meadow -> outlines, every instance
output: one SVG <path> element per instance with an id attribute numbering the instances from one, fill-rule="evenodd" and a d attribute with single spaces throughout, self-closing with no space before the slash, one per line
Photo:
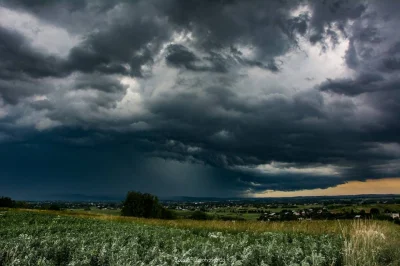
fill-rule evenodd
<path id="1" fill-rule="evenodd" d="M 240 222 L 224 221 L 164 220 L 124 217 L 101 214 L 79 212 L 23 210 L 0 210 L 0 265 L 215 265 L 355 265 L 400 265 L 400 253 L 397 249 L 400 243 L 399 226 L 390 223 L 378 221 L 320 221 L 266 222 L 246 221 Z"/>

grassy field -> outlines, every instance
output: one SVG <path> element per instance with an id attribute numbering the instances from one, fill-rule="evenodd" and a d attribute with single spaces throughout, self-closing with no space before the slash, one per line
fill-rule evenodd
<path id="1" fill-rule="evenodd" d="M 387 222 L 367 221 L 329 221 L 255 222 L 251 221 L 237 222 L 222 221 L 164 220 L 134 218 L 80 211 L 76 212 L 72 211 L 0 210 L 0 265 L 330 265 L 400 265 L 400 253 L 397 248 L 400 244 L 400 231 L 398 226 Z"/>
<path id="2" fill-rule="evenodd" d="M 89 209 L 91 210 L 77 209 L 69 209 L 66 211 L 74 212 L 74 213 L 78 212 L 85 213 L 99 214 L 112 215 L 117 215 L 117 216 L 121 215 L 121 209 L 111 209 L 113 210 L 107 209 L 100 209 L 93 207 Z"/>

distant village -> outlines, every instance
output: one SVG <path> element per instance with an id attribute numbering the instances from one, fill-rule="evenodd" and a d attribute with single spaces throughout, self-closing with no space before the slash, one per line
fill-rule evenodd
<path id="1" fill-rule="evenodd" d="M 398 198 L 386 199 L 357 199 L 338 199 L 323 201 L 308 201 L 304 199 L 297 203 L 287 202 L 279 202 L 271 203 L 248 201 L 243 201 L 187 202 L 170 202 L 166 203 L 167 208 L 182 212 L 188 211 L 203 211 L 208 213 L 225 215 L 225 219 L 227 214 L 237 214 L 230 219 L 236 219 L 240 220 L 240 217 L 251 214 L 258 215 L 256 220 L 263 221 L 321 220 L 350 219 L 375 219 L 396 221 L 400 223 L 400 207 Z"/>
<path id="2" fill-rule="evenodd" d="M 272 221 L 296 221 L 350 219 L 375 219 L 393 221 L 400 224 L 400 197 L 396 196 L 394 197 L 378 197 L 364 198 L 360 197 L 342 198 L 308 198 L 286 199 L 240 199 L 198 200 L 194 199 L 178 200 L 164 200 L 160 201 L 163 206 L 177 214 L 177 218 L 191 218 L 191 213 L 196 212 L 201 212 L 206 214 L 208 218 L 212 219 L 233 220 L 256 220 L 265 222 Z M 28 202 L 15 202 L 15 207 L 24 208 L 60 210 L 68 210 L 97 211 L 101 213 L 106 213 L 119 214 L 122 206 L 122 202 L 108 201 L 99 202 L 97 201 L 83 201 L 79 202 L 69 201 L 32 201 Z"/>

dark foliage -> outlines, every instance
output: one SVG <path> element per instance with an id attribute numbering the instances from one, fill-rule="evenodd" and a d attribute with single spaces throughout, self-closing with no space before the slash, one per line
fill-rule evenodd
<path id="1" fill-rule="evenodd" d="M 51 204 L 48 208 L 48 210 L 60 211 L 61 209 L 59 205 L 55 204 Z"/>
<path id="2" fill-rule="evenodd" d="M 13 207 L 13 200 L 9 197 L 0 197 L 0 207 L 6 207 L 10 208 Z"/>
<path id="3" fill-rule="evenodd" d="M 23 201 L 13 201 L 13 207 L 16 208 L 22 208 L 26 209 L 30 208 L 30 206 L 27 202 Z"/>
<path id="4" fill-rule="evenodd" d="M 2 196 L 4 197 L 0 197 L 0 207 L 11 208 L 28 208 L 30 207 L 28 203 L 23 201 L 15 201 L 10 198 L 11 197 L 6 197 Z"/>
<path id="5" fill-rule="evenodd" d="M 205 212 L 201 211 L 195 211 L 190 217 L 190 219 L 199 220 L 208 220 L 209 218 L 208 216 Z"/>
<path id="6" fill-rule="evenodd" d="M 379 215 L 380 213 L 379 209 L 377 208 L 371 208 L 370 210 L 370 214 L 373 215 Z"/>
<path id="7" fill-rule="evenodd" d="M 133 191 L 129 191 L 127 195 L 122 207 L 121 216 L 131 216 L 149 218 L 173 219 L 173 213 L 162 206 L 159 202 L 157 197 L 148 193 L 142 193 Z"/>

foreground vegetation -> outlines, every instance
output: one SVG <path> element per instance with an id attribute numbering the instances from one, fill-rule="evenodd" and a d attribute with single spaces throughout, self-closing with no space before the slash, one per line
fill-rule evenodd
<path id="1" fill-rule="evenodd" d="M 96 214 L 49 211 L 3 210 L 0 214 L 0 265 L 331 265 L 400 265 L 398 226 L 386 222 L 352 221 L 334 221 L 272 222 L 245 222 L 177 220 L 164 220 L 113 216 Z"/>

